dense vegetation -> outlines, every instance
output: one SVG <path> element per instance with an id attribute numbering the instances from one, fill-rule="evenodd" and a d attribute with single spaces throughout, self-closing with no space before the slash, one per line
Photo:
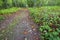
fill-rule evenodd
<path id="1" fill-rule="evenodd" d="M 5 19 L 4 15 L 7 15 L 12 14 L 12 13 L 17 11 L 18 9 L 19 11 L 19 7 L 22 8 L 20 7 L 29 8 L 30 14 L 31 12 L 30 16 L 31 16 L 33 21 L 39 26 L 39 31 L 41 32 L 41 36 L 42 40 L 60 40 L 60 0 L 0 0 L 0 22 Z M 4 37 L 5 33 L 3 36 L 2 33 L 3 31 L 4 33 L 3 29 L 0 33 L 0 36 L 2 35 L 1 39 L 0 37 L 0 40 L 4 38 L 5 36 Z"/>
<path id="2" fill-rule="evenodd" d="M 57 6 L 55 5 L 60 6 L 60 0 L 0 0 L 0 10 L 1 8 L 5 8 L 16 7 L 34 7 L 47 6 Z"/>
<path id="3" fill-rule="evenodd" d="M 17 11 L 19 8 L 15 7 L 11 7 L 13 8 L 5 9 L 0 10 L 0 15 L 2 15 L 6 14 L 7 15 Z"/>
<path id="4" fill-rule="evenodd" d="M 42 40 L 60 40 L 60 6 L 44 6 L 46 7 L 34 8 L 29 8 L 29 9 L 31 13 L 30 16 L 31 14 L 33 20 L 37 25 L 38 23 L 39 29 L 41 33 Z"/>

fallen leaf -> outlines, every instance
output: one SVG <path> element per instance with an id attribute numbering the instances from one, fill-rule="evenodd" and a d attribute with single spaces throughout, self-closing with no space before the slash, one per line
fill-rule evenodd
<path id="1" fill-rule="evenodd" d="M 36 31 L 36 29 L 33 29 L 33 31 Z"/>
<path id="2" fill-rule="evenodd" d="M 38 37 L 35 39 L 38 40 Z"/>
<path id="3" fill-rule="evenodd" d="M 26 34 L 24 35 L 28 34 L 28 31 L 24 31 L 23 34 Z"/>
<path id="4" fill-rule="evenodd" d="M 35 26 L 32 26 L 32 28 L 35 28 Z"/>

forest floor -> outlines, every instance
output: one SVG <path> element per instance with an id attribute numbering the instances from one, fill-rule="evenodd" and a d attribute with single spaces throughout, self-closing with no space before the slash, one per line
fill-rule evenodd
<path id="1" fill-rule="evenodd" d="M 30 15 L 29 17 L 29 13 L 28 9 L 22 9 L 20 10 L 9 17 L 4 21 L 1 23 L 0 24 L 0 32 L 1 30 L 5 30 L 8 31 L 5 36 L 4 39 L 7 40 L 40 40 L 40 34 L 39 36 L 38 26 L 32 21 Z M 3 32 L 4 32 L 5 31 L 3 31 Z"/>

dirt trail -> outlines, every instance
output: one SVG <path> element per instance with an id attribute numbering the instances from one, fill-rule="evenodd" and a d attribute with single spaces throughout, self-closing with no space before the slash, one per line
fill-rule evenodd
<path id="1" fill-rule="evenodd" d="M 37 27 L 31 20 L 29 15 L 29 11 L 26 9 L 21 9 L 18 13 L 17 11 L 18 14 L 14 17 L 11 18 L 14 20 L 13 18 L 17 19 L 18 22 L 14 27 L 11 33 L 13 34 L 9 34 L 8 32 L 9 36 L 7 36 L 7 38 L 5 39 L 10 40 L 40 40 L 39 37 L 39 33 L 37 29 Z M 10 23 L 11 23 L 11 22 L 10 21 Z"/>

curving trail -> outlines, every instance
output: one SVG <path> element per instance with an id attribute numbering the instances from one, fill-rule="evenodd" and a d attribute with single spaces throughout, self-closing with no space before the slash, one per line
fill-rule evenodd
<path id="1" fill-rule="evenodd" d="M 7 40 L 40 40 L 39 35 L 38 29 L 37 28 L 37 24 L 36 26 L 32 20 L 31 22 L 31 18 L 30 18 L 28 9 L 22 9 L 19 11 L 15 13 L 17 13 L 16 16 L 12 17 L 13 20 L 15 20 L 16 18 L 17 23 L 12 30 L 11 34 L 9 33 L 7 34 L 6 39 Z M 11 22 L 10 22 L 11 24 L 13 23 Z M 14 17 L 15 19 L 13 19 Z"/>

